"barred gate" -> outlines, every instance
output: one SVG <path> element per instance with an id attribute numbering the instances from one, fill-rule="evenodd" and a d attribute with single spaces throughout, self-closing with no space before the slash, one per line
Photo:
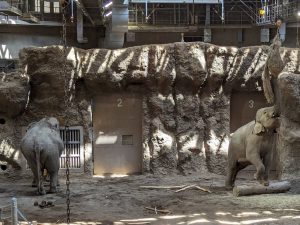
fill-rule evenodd
<path id="1" fill-rule="evenodd" d="M 68 146 L 70 150 L 70 169 L 79 169 L 83 167 L 83 140 L 82 127 L 78 126 L 74 127 L 69 127 L 69 133 Z M 60 169 L 66 169 L 66 138 L 65 129 L 61 127 L 60 130 L 60 135 L 64 143 L 65 148 L 60 158 Z"/>

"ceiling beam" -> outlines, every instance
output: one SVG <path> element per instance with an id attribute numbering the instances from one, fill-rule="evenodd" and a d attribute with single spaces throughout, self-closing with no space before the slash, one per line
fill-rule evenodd
<path id="1" fill-rule="evenodd" d="M 83 0 L 74 0 L 74 1 L 77 5 L 77 7 L 81 9 L 84 15 L 89 19 L 93 26 L 95 26 L 95 24 L 94 20 L 93 20 L 88 12 L 85 7 L 82 1 Z"/>

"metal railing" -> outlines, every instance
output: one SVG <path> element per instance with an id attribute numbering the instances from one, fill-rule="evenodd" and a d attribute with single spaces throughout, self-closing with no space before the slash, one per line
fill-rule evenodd
<path id="1" fill-rule="evenodd" d="M 46 2 L 49 4 L 44 4 L 42 9 L 42 6 L 39 1 L 34 1 L 33 4 L 26 4 L 26 2 L 22 0 L 6 0 L 6 2 L 11 6 L 9 7 L 14 8 L 18 10 L 23 13 L 29 13 L 34 16 L 43 21 L 60 21 L 61 19 L 61 9 L 58 2 Z"/>
<path id="2" fill-rule="evenodd" d="M 162 8 L 158 7 L 154 4 L 149 4 L 146 14 L 145 7 L 142 5 L 135 4 L 130 6 L 129 11 L 129 25 L 178 25 L 176 26 L 185 25 L 205 25 L 205 21 L 206 17 L 205 11 L 203 7 L 196 7 L 193 15 L 193 6 L 186 4 L 165 4 Z M 212 25 L 227 24 L 248 24 L 255 23 L 255 18 L 251 20 L 250 16 L 241 10 L 231 10 L 225 11 L 225 21 L 222 21 L 221 10 L 219 6 L 212 6 L 210 13 L 210 24 Z"/>
<path id="3" fill-rule="evenodd" d="M 294 19 L 297 15 L 298 8 L 298 4 L 297 1 L 292 1 L 285 4 L 276 5 L 278 4 L 269 5 L 264 8 L 265 12 L 265 15 L 258 17 L 256 23 L 259 25 L 264 25 L 274 23 L 276 18 L 280 16 L 281 17 L 286 21 L 287 21 L 290 19 Z"/>
<path id="4" fill-rule="evenodd" d="M 12 225 L 18 225 L 19 223 L 19 218 L 20 218 L 29 225 L 34 225 L 38 224 L 34 221 L 33 222 L 29 222 L 22 212 L 18 208 L 17 204 L 17 200 L 16 198 L 12 198 L 11 201 L 11 205 L 3 206 L 0 207 L 0 221 L 7 220 L 11 220 Z"/>

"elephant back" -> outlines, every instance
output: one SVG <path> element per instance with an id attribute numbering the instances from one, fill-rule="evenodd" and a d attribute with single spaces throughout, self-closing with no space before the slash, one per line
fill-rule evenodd
<path id="1" fill-rule="evenodd" d="M 42 152 L 42 150 L 49 151 L 58 151 L 60 156 L 62 151 L 61 149 L 63 144 L 63 143 L 57 130 L 52 129 L 48 126 L 47 126 L 43 123 L 38 122 L 34 124 L 31 124 L 29 128 L 23 138 L 21 142 L 21 149 L 23 152 L 26 151 L 31 151 L 38 147 Z"/>

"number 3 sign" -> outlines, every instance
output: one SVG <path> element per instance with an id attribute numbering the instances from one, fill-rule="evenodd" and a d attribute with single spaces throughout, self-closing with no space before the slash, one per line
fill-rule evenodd
<path id="1" fill-rule="evenodd" d="M 249 108 L 253 108 L 254 106 L 254 101 L 253 100 L 249 100 L 248 104 L 249 102 Z"/>

